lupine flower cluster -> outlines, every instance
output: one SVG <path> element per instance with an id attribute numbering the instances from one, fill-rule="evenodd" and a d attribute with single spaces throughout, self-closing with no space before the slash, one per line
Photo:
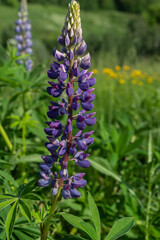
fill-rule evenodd
<path id="1" fill-rule="evenodd" d="M 56 49 L 53 50 L 53 54 L 55 61 L 51 64 L 51 68 L 48 72 L 48 77 L 53 81 L 49 81 L 50 87 L 47 88 L 48 93 L 55 98 L 67 95 L 68 101 L 62 98 L 62 102 L 59 103 L 51 101 L 47 115 L 52 120 L 45 123 L 49 126 L 45 128 L 45 132 L 47 135 L 48 142 L 46 143 L 46 147 L 49 151 L 51 155 L 41 157 L 45 161 L 39 165 L 41 170 L 40 174 L 41 178 L 38 182 L 39 186 L 43 187 L 51 185 L 51 190 L 53 195 L 57 194 L 59 188 L 62 188 L 62 195 L 65 199 L 70 198 L 77 198 L 81 196 L 81 194 L 77 189 L 85 186 L 87 182 L 83 178 L 86 173 L 77 173 L 69 178 L 67 166 L 71 161 L 75 163 L 75 165 L 85 168 L 89 167 L 90 163 L 86 158 L 90 155 L 86 153 L 88 146 L 92 144 L 94 140 L 91 136 L 94 131 L 87 132 L 83 132 L 86 126 L 92 126 L 96 123 L 96 119 L 94 116 L 95 112 L 91 113 L 86 112 L 92 110 L 95 97 L 93 93 L 94 88 L 91 87 L 96 83 L 96 79 L 92 77 L 93 72 L 89 72 L 88 70 L 91 64 L 91 58 L 89 53 L 84 55 L 87 48 L 86 42 L 82 39 L 82 32 L 80 14 L 80 6 L 76 1 L 72 0 L 68 7 L 68 11 L 62 33 L 58 38 L 58 43 L 63 47 L 61 52 Z M 60 172 L 58 177 L 57 172 L 52 173 L 51 169 L 54 163 L 60 165 Z M 62 118 L 65 114 L 68 115 L 67 125 L 63 125 L 57 118 Z M 74 136 L 72 130 L 73 121 L 76 121 L 77 132 Z M 75 115 L 73 111 L 77 111 Z M 78 112 L 80 108 L 81 105 L 81 110 Z M 69 79 L 68 82 L 65 80 Z"/>
<path id="2" fill-rule="evenodd" d="M 18 18 L 15 23 L 16 25 L 15 31 L 16 33 L 15 39 L 17 42 L 17 55 L 20 56 L 24 56 L 22 55 L 27 54 L 31 55 L 32 53 L 32 42 L 31 27 L 30 20 L 28 20 L 27 1 L 25 0 L 21 0 L 21 2 L 18 14 Z M 27 57 L 26 59 L 26 57 L 23 59 L 18 61 L 18 64 L 22 64 L 25 63 L 25 66 L 27 71 L 31 71 L 32 69 L 32 62 L 31 58 Z"/>

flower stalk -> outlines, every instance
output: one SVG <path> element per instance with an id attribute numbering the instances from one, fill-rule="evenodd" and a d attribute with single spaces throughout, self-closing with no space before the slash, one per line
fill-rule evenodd
<path id="1" fill-rule="evenodd" d="M 20 6 L 18 14 L 18 18 L 15 23 L 16 25 L 15 31 L 16 33 L 15 39 L 17 43 L 17 56 L 24 56 L 22 59 L 17 61 L 18 64 L 25 64 L 26 69 L 27 71 L 31 71 L 32 69 L 32 65 L 33 65 L 30 55 L 32 55 L 32 47 L 33 43 L 32 42 L 31 27 L 30 20 L 28 19 L 27 0 L 21 0 Z M 27 54 L 30 56 L 25 56 Z"/>
<path id="2" fill-rule="evenodd" d="M 54 200 L 52 204 L 48 219 L 47 218 L 48 223 L 45 224 L 44 227 L 41 232 L 42 232 L 41 236 L 41 240 L 46 240 L 47 238 L 49 229 L 51 224 L 49 222 L 51 220 L 56 209 L 57 204 L 61 190 L 61 188 L 59 188 L 58 192 L 54 198 Z"/>
<path id="3" fill-rule="evenodd" d="M 92 110 L 95 96 L 92 92 L 95 90 L 91 87 L 95 84 L 96 79 L 92 77 L 93 72 L 88 71 L 91 64 L 91 58 L 89 53 L 85 55 L 85 51 L 87 50 L 87 45 L 82 37 L 82 32 L 80 14 L 80 6 L 76 1 L 72 1 L 68 6 L 68 11 L 62 31 L 62 33 L 57 40 L 62 47 L 61 51 L 54 49 L 53 54 L 54 60 L 48 73 L 50 87 L 47 88 L 47 92 L 54 98 L 58 98 L 63 96 L 58 103 L 51 101 L 47 115 L 51 120 L 45 123 L 49 126 L 44 129 L 48 140 L 45 145 L 51 155 L 42 156 L 44 163 L 39 164 L 40 170 L 40 178 L 38 182 L 39 186 L 44 187 L 51 186 L 51 191 L 55 198 L 49 216 L 55 212 L 55 205 L 62 189 L 62 195 L 65 199 L 72 198 L 77 198 L 81 196 L 81 194 L 77 189 L 85 186 L 87 182 L 84 178 L 85 173 L 77 173 L 69 177 L 69 173 L 67 168 L 68 164 L 74 164 L 79 167 L 84 168 L 88 168 L 91 162 L 86 159 L 90 155 L 85 152 L 94 141 L 93 137 L 90 137 L 93 131 L 87 132 L 82 131 L 88 126 L 93 126 L 96 122 L 96 118 L 92 116 L 96 113 L 89 112 Z M 46 223 L 42 232 L 42 240 L 46 239 L 49 230 L 50 224 Z M 64 115 L 68 116 L 67 122 L 64 126 L 59 119 Z M 59 166 L 60 170 L 58 174 L 54 169 L 54 166 Z M 74 121 L 78 132 L 73 134 Z"/>

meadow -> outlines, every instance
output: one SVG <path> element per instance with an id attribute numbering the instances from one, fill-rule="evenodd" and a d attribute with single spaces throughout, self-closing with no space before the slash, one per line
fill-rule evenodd
<path id="1" fill-rule="evenodd" d="M 67 212 L 90 222 L 92 218 L 89 209 L 87 198 L 87 190 L 91 193 L 98 207 L 102 223 L 101 235 L 103 239 L 115 221 L 123 217 L 134 217 L 135 222 L 131 231 L 121 239 L 158 240 L 160 237 L 160 151 L 160 126 L 159 122 L 160 110 L 160 80 L 159 59 L 158 55 L 150 56 L 138 56 L 135 46 L 129 46 L 125 55 L 125 48 L 122 52 L 118 51 L 125 43 L 129 21 L 135 21 L 142 18 L 138 15 L 122 13 L 115 11 L 107 11 L 87 12 L 83 10 L 81 14 L 82 21 L 83 35 L 92 57 L 91 69 L 96 79 L 94 109 L 96 113 L 97 123 L 92 129 L 94 133 L 94 142 L 88 151 L 90 155 L 91 167 L 85 170 L 87 183 L 85 190 L 81 188 L 82 197 L 78 199 L 61 200 L 58 207 L 58 212 Z M 14 39 L 14 22 L 17 17 L 17 9 L 1 6 L 0 13 L 1 17 L 0 34 L 0 43 L 4 46 L 0 48 L 0 162 L 0 193 L 0 198 L 3 204 L 2 194 L 21 196 L 31 212 L 23 211 L 19 206 L 16 216 L 11 239 L 15 240 L 20 239 L 29 240 L 38 239 L 39 233 L 38 225 L 42 220 L 39 210 L 45 211 L 42 206 L 44 202 L 46 210 L 50 207 L 49 200 L 51 196 L 48 188 L 39 188 L 36 183 L 39 178 L 39 171 L 38 164 L 42 162 L 40 155 L 48 154 L 44 145 L 46 138 L 44 131 L 47 119 L 46 113 L 48 104 L 52 99 L 46 92 L 48 78 L 46 72 L 50 68 L 49 64 L 53 61 L 52 50 L 57 44 L 57 38 L 63 25 L 66 9 L 59 6 L 46 5 L 45 10 L 41 4 L 29 4 L 29 14 L 33 28 L 34 69 L 30 72 L 26 72 L 24 66 L 16 63 L 17 59 Z M 72 226 L 57 214 L 52 221 L 52 236 L 47 239 L 73 239 L 68 234 L 76 234 L 77 240 L 86 238 L 85 233 Z M 9 199 L 8 206 L 0 211 L 0 239 L 6 240 L 5 229 L 6 215 L 11 209 Z M 23 186 L 31 181 L 32 183 L 24 194 Z M 114 38 L 108 41 L 106 46 L 105 39 L 110 33 Z M 118 44 L 112 48 L 112 40 Z M 69 170 L 75 172 L 74 167 L 70 166 Z M 29 230 L 25 229 L 26 225 Z"/>

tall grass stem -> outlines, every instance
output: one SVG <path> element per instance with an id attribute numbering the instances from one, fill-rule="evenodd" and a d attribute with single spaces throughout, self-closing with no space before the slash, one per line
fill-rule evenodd
<path id="1" fill-rule="evenodd" d="M 12 152 L 13 148 L 13 146 L 9 139 L 8 135 L 7 134 L 2 125 L 1 123 L 0 126 L 0 133 L 2 136 L 8 147 L 11 152 Z"/>

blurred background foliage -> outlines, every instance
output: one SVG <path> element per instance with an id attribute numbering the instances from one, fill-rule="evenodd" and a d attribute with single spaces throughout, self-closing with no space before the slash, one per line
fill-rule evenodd
<path id="1" fill-rule="evenodd" d="M 108 64 L 113 65 L 118 64 L 122 65 L 126 62 L 133 65 L 135 62 L 149 57 L 153 58 L 154 54 L 155 60 L 159 58 L 160 48 L 160 2 L 157 0 L 89 0 L 80 0 L 82 12 L 82 23 L 84 35 L 84 38 L 88 44 L 89 50 L 93 57 L 93 53 L 98 61 L 103 57 Z M 48 52 L 57 44 L 56 37 L 59 33 L 59 29 L 62 25 L 65 14 L 65 7 L 67 7 L 68 1 L 60 0 L 51 0 L 47 1 L 43 0 L 29 0 L 29 14 L 33 26 L 34 48 L 36 59 L 40 64 L 44 59 L 48 59 Z M 14 38 L 14 21 L 16 18 L 17 12 L 17 8 L 19 4 L 18 0 L 0 0 L 1 8 L 0 42 L 5 48 L 9 38 Z M 41 51 L 37 50 L 41 47 Z"/>
<path id="2" fill-rule="evenodd" d="M 158 0 L 80 0 L 83 35 L 92 57 L 92 69 L 97 80 L 95 91 L 96 97 L 94 110 L 96 111 L 97 122 L 94 135 L 95 141 L 93 145 L 89 150 L 92 165 L 87 171 L 86 178 L 88 182 L 86 188 L 82 190 L 82 196 L 79 200 L 72 199 L 65 201 L 61 200 L 58 210 L 81 216 L 85 220 L 90 221 L 87 200 L 87 189 L 91 192 L 98 206 L 102 221 L 102 236 L 106 235 L 115 220 L 125 216 L 135 216 L 135 227 L 122 239 L 159 240 L 160 232 L 159 218 L 160 212 L 160 126 L 159 122 L 160 116 L 160 72 L 159 68 L 160 60 L 160 4 Z M 28 74 L 24 67 L 16 64 L 17 59 L 14 38 L 14 23 L 17 18 L 19 4 L 18 0 L 0 0 L 0 57 L 0 132 L 5 131 L 7 138 L 0 136 L 0 189 L 1 193 L 17 194 L 19 185 L 39 177 L 39 170 L 38 165 L 41 161 L 40 156 L 48 153 L 44 145 L 46 138 L 44 132 L 48 102 L 53 99 L 46 93 L 47 79 L 46 72 L 49 68 L 49 64 L 53 61 L 52 51 L 55 46 L 59 48 L 57 40 L 63 25 L 68 1 L 64 0 L 29 0 L 29 17 L 33 27 L 32 31 L 34 47 L 34 70 Z M 28 203 L 32 214 L 31 223 L 39 223 L 37 206 L 42 209 L 41 202 L 48 208 L 48 200 L 50 196 L 49 188 L 42 189 L 35 187 L 34 196 L 40 196 L 40 201 L 36 200 L 33 208 L 30 199 Z M 52 239 L 64 239 L 67 233 L 79 235 L 79 232 L 57 216 L 53 220 Z M 21 220 L 17 217 L 14 230 L 22 228 L 28 224 L 23 218 L 21 213 L 17 211 Z M 0 212 L 0 234 L 2 234 L 5 222 L 5 210 Z M 13 239 L 24 239 L 18 237 L 13 231 Z M 69 172 L 73 172 L 75 168 L 70 166 Z M 37 235 L 31 238 L 37 240 Z"/>

